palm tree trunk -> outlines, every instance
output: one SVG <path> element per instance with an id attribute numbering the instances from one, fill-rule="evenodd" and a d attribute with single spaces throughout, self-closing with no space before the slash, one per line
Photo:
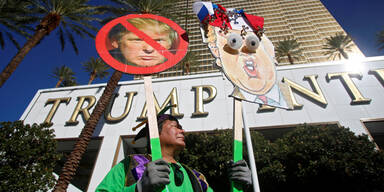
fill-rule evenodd
<path id="1" fill-rule="evenodd" d="M 8 64 L 3 70 L 1 73 L 0 78 L 0 87 L 2 87 L 5 82 L 11 75 L 16 69 L 23 59 L 33 47 L 35 47 L 48 33 L 49 32 L 45 29 L 40 29 L 35 32 L 35 33 L 24 45 L 12 59 Z"/>
<path id="2" fill-rule="evenodd" d="M 189 74 L 190 72 L 190 67 L 189 63 L 186 63 L 186 74 Z"/>
<path id="3" fill-rule="evenodd" d="M 294 62 L 292 56 L 289 54 L 287 54 L 288 58 L 290 64 L 294 64 Z"/>
<path id="4" fill-rule="evenodd" d="M 91 74 L 88 84 L 89 86 L 95 78 L 96 75 L 95 74 Z"/>
<path id="5" fill-rule="evenodd" d="M 53 30 L 59 26 L 61 19 L 60 21 L 61 16 L 56 13 L 50 13 L 45 16 L 37 27 L 35 33 L 25 44 L 12 59 L 2 72 L 0 76 L 0 88 L 16 69 L 21 62 L 28 53 L 34 47 L 47 35 Z"/>
<path id="6" fill-rule="evenodd" d="M 63 80 L 64 79 L 59 79 L 55 87 L 55 88 L 59 87 L 61 83 Z"/>
<path id="7" fill-rule="evenodd" d="M 348 59 L 349 58 L 348 55 L 344 50 L 341 49 L 339 50 L 342 55 L 345 59 Z"/>
<path id="8" fill-rule="evenodd" d="M 108 82 L 106 87 L 102 95 L 96 105 L 89 119 L 83 129 L 77 141 L 76 142 L 73 150 L 69 156 L 63 168 L 56 185 L 54 189 L 55 192 L 62 192 L 66 191 L 69 183 L 72 179 L 75 174 L 82 156 L 86 149 L 92 136 L 96 126 L 105 110 L 111 98 L 114 91 L 117 86 L 118 82 L 121 78 L 123 72 L 115 71 Z"/>

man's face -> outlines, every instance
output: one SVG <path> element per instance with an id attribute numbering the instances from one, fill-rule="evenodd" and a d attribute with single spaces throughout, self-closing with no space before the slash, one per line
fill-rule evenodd
<path id="1" fill-rule="evenodd" d="M 176 121 L 165 120 L 162 126 L 162 129 L 159 136 L 161 145 L 163 148 L 163 146 L 168 147 L 173 147 L 177 150 L 181 150 L 185 148 L 184 133 L 185 131 L 180 127 Z"/>
<path id="2" fill-rule="evenodd" d="M 141 67 L 147 67 L 152 66 L 166 62 L 166 58 L 151 46 L 141 39 L 133 33 L 129 32 L 121 37 L 120 41 L 112 41 L 112 45 L 116 48 L 119 48 L 122 55 L 123 55 L 127 62 L 137 65 Z M 166 49 L 171 49 L 171 44 L 168 32 L 161 32 L 158 30 L 151 28 L 145 27 L 140 29 L 143 32 L 161 45 Z"/>
<path id="3" fill-rule="evenodd" d="M 240 48 L 236 50 L 227 45 L 227 37 L 232 33 L 236 33 L 240 34 L 240 31 L 236 30 L 228 30 L 227 34 L 220 32 L 220 28 L 214 27 L 217 40 L 216 43 L 217 50 L 212 50 L 212 46 L 210 46 L 212 53 L 222 62 L 216 63 L 222 67 L 226 75 L 235 85 L 248 92 L 260 95 L 267 93 L 272 88 L 275 83 L 275 72 L 273 60 L 270 56 L 274 53 L 268 53 L 263 46 L 263 39 L 255 51 L 251 51 L 248 49 L 244 39 Z M 252 32 L 248 32 L 250 35 Z"/>

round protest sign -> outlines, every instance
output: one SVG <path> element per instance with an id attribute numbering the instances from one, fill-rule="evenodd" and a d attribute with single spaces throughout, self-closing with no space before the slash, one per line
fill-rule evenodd
<path id="1" fill-rule="evenodd" d="M 185 31 L 178 25 L 174 22 L 166 18 L 157 15 L 147 14 L 131 14 L 114 19 L 102 27 L 99 31 L 96 37 L 96 49 L 101 58 L 109 65 L 113 68 L 124 73 L 135 74 L 151 74 L 163 71 L 173 66 L 182 60 L 187 53 L 188 45 L 188 38 Z"/>

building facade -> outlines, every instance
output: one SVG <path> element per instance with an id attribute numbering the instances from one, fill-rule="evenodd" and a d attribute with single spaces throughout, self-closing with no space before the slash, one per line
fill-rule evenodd
<path id="1" fill-rule="evenodd" d="M 319 0 L 230 0 L 228 1 L 212 1 L 229 8 L 244 8 L 245 12 L 264 17 L 265 21 L 265 33 L 275 45 L 280 41 L 290 38 L 300 42 L 303 53 L 295 63 L 301 65 L 290 65 L 286 58 L 282 60 L 277 68 L 277 80 L 288 84 L 290 92 L 290 99 L 294 106 L 293 110 L 277 109 L 250 103 L 243 103 L 249 128 L 270 134 L 305 123 L 312 124 L 335 124 L 349 128 L 357 134 L 367 134 L 380 148 L 384 147 L 384 132 L 381 128 L 384 123 L 384 57 L 369 58 L 330 62 L 322 49 L 327 37 L 340 33 L 347 34 Z M 157 75 L 158 78 L 153 80 L 154 92 L 158 111 L 170 103 L 176 105 L 168 112 L 178 117 L 186 132 L 211 131 L 217 129 L 231 129 L 233 125 L 233 98 L 228 96 L 233 90 L 233 85 L 220 73 L 208 48 L 202 41 L 198 20 L 192 11 L 193 0 L 183 0 L 176 3 L 175 15 L 184 15 L 176 20 L 180 26 L 188 31 L 189 41 L 188 62 L 183 62 Z M 68 191 L 94 191 L 97 186 L 113 165 L 123 159 L 126 155 L 139 152 L 145 143 L 139 141 L 132 145 L 133 138 L 139 130 L 132 130 L 146 115 L 145 93 L 142 79 L 134 81 L 120 82 L 113 100 L 97 126 L 92 139 L 83 157 L 75 177 Z M 21 117 L 25 123 L 38 123 L 47 122 L 52 123 L 58 142 L 58 152 L 70 153 L 76 140 L 104 89 L 106 84 L 39 90 Z M 356 58 L 364 56 L 354 44 L 350 56 Z M 58 175 L 65 160 L 54 170 Z"/>
<path id="2" fill-rule="evenodd" d="M 289 87 L 289 98 L 294 105 L 294 110 L 275 109 L 251 103 L 244 102 L 245 118 L 247 118 L 247 125 L 252 130 L 259 130 L 266 134 L 278 133 L 285 128 L 291 128 L 304 123 L 311 124 L 334 124 L 347 127 L 356 134 L 367 134 L 380 148 L 384 148 L 384 110 L 384 57 L 373 57 L 357 61 L 341 61 L 296 65 L 277 66 L 277 80 L 286 83 Z M 97 186 L 113 165 L 123 159 L 127 154 L 139 153 L 145 142 L 139 141 L 133 144 L 132 140 L 139 130 L 132 130 L 146 115 L 145 94 L 143 80 L 136 80 L 119 83 L 113 100 L 98 124 L 85 154 L 69 191 L 94 191 Z M 157 104 L 158 111 L 170 104 L 177 105 L 166 112 L 177 116 L 184 129 L 189 132 L 211 131 L 217 129 L 231 129 L 233 125 L 233 98 L 229 96 L 235 87 L 220 73 L 209 73 L 193 75 L 153 79 L 153 89 Z M 20 119 L 29 124 L 47 122 L 51 123 L 58 141 L 58 151 L 65 153 L 70 153 L 76 140 L 95 106 L 98 99 L 102 94 L 106 84 L 98 84 L 39 90 Z M 59 174 L 61 169 L 60 165 L 54 171 Z M 62 160 L 61 167 L 66 162 Z"/>
<path id="3" fill-rule="evenodd" d="M 220 4 L 227 8 L 232 8 L 243 9 L 246 13 L 264 17 L 265 21 L 265 33 L 276 47 L 277 43 L 286 39 L 296 39 L 300 44 L 300 49 L 302 49 L 302 55 L 293 64 L 304 64 L 331 61 L 324 53 L 323 46 L 326 42 L 326 38 L 333 36 L 338 33 L 347 34 L 340 25 L 321 2 L 320 0 L 223 0 L 221 1 L 211 1 Z M 199 22 L 192 9 L 193 0 L 181 0 L 176 4 L 175 15 L 182 15 L 175 21 L 188 32 L 190 42 L 188 60 L 194 60 L 188 64 L 182 63 L 172 68 L 157 75 L 159 77 L 164 77 L 177 76 L 191 74 L 199 74 L 219 71 L 219 69 L 213 64 L 214 60 L 206 44 L 203 43 L 199 26 Z M 352 51 L 347 53 L 352 58 L 365 56 L 352 41 Z M 278 65 L 285 65 L 290 64 L 287 58 L 282 58 Z"/>

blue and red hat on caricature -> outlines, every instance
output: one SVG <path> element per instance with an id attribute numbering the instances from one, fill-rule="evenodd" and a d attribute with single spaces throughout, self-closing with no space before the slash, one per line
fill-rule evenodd
<path id="1" fill-rule="evenodd" d="M 256 32 L 262 30 L 264 26 L 264 19 L 265 18 L 245 13 L 242 8 L 239 10 L 235 9 L 225 8 L 219 4 L 215 4 L 211 2 L 195 2 L 193 5 L 193 10 L 199 19 L 202 24 L 208 24 L 212 26 L 223 28 L 234 29 L 240 30 L 244 29 L 243 25 L 244 26 L 248 27 L 247 31 L 252 31 Z"/>

